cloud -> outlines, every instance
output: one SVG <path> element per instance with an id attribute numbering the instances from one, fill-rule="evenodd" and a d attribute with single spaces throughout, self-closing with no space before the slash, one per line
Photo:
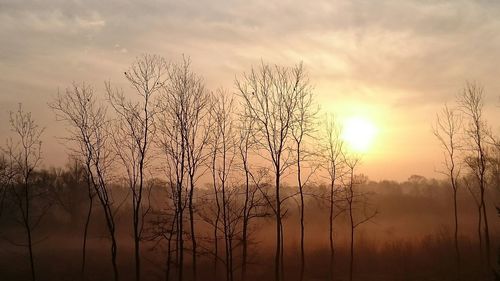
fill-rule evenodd
<path id="1" fill-rule="evenodd" d="M 48 0 L 44 1 L 13 1 L 2 4 L 0 11 L 0 36 L 10 39 L 0 46 L 1 60 L 21 63 L 27 60 L 47 59 L 54 64 L 58 56 L 73 55 L 79 48 L 103 54 L 117 52 L 133 56 L 127 62 L 140 53 L 153 52 L 175 57 L 182 53 L 193 56 L 195 65 L 198 59 L 202 69 L 211 69 L 218 64 L 222 64 L 218 77 L 229 76 L 228 81 L 237 73 L 221 73 L 227 70 L 242 71 L 261 59 L 288 64 L 303 60 L 320 83 L 336 84 L 343 88 L 372 87 L 401 94 L 395 103 L 440 101 L 450 93 L 445 90 L 466 79 L 480 79 L 491 85 L 498 68 L 494 61 L 500 58 L 500 38 L 495 35 L 500 26 L 500 8 L 496 1 L 368 1 L 364 0 L 310 1 L 281 1 L 272 3 L 263 0 L 249 1 L 202 0 L 198 1 L 77 1 Z M 115 48 L 116 41 L 127 48 Z M 361 86 L 353 87 L 354 81 Z"/>
<path id="2" fill-rule="evenodd" d="M 191 56 L 195 70 L 205 77 L 209 87 L 233 87 L 234 78 L 262 60 L 290 66 L 302 60 L 311 76 L 318 99 L 325 103 L 338 104 L 360 104 L 359 110 L 378 110 L 388 114 L 385 121 L 395 119 L 393 139 L 408 137 L 410 133 L 404 130 L 409 122 L 421 124 L 406 130 L 412 130 L 411 134 L 427 134 L 429 120 L 434 108 L 446 101 L 450 101 L 466 80 L 476 80 L 484 85 L 492 100 L 497 103 L 496 93 L 500 92 L 497 75 L 500 71 L 500 2 L 487 0 L 479 1 L 457 0 L 453 1 L 335 0 L 302 1 L 234 0 L 203 0 L 193 1 L 155 0 L 144 1 L 124 0 L 5 0 L 0 3 L 0 100 L 1 110 L 19 102 L 31 103 L 34 111 L 42 104 L 49 101 L 58 88 L 63 88 L 73 81 L 87 81 L 99 87 L 105 79 L 122 84 L 122 74 L 135 57 L 143 53 L 155 53 L 176 60 L 182 53 Z M 52 120 L 48 111 L 39 109 L 45 120 Z"/>

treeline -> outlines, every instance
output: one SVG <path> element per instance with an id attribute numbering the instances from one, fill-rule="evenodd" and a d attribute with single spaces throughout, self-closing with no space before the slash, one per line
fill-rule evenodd
<path id="1" fill-rule="evenodd" d="M 103 95 L 99 95 L 93 86 L 86 83 L 74 83 L 49 103 L 59 121 L 65 124 L 70 134 L 63 135 L 71 162 L 67 169 L 40 170 L 43 128 L 39 127 L 31 115 L 22 109 L 11 113 L 10 124 L 13 136 L 2 149 L 1 168 L 2 215 L 3 225 L 10 226 L 16 223 L 24 230 L 24 236 L 14 227 L 4 227 L 5 240 L 27 249 L 31 279 L 36 281 L 38 269 L 35 247 L 47 238 L 38 234 L 47 222 L 47 237 L 58 233 L 55 226 L 70 225 L 81 230 L 79 271 L 70 278 L 95 279 L 246 280 L 260 276 L 276 280 L 313 278 L 317 264 L 326 262 L 324 276 L 331 280 L 353 279 L 365 264 L 356 260 L 358 233 L 384 209 L 375 202 L 378 191 L 368 189 L 367 177 L 356 173 L 361 158 L 351 152 L 341 137 L 341 128 L 333 116 L 325 116 L 316 105 L 308 76 L 301 64 L 291 67 L 262 64 L 237 77 L 234 90 L 208 91 L 201 76 L 192 71 L 188 57 L 176 63 L 154 55 L 145 55 L 138 58 L 124 74 L 131 87 L 125 90 L 106 82 Z M 493 164 L 498 155 L 492 153 L 499 142 L 490 142 L 481 159 L 479 177 L 467 177 L 467 185 L 478 207 L 479 225 L 487 227 L 479 239 L 480 258 L 488 261 L 488 267 L 479 272 L 492 272 L 490 231 L 486 222 L 488 213 L 486 202 L 498 176 Z M 109 244 L 110 277 L 96 277 L 87 264 L 102 259 L 102 248 L 90 250 L 95 240 L 88 238 L 94 224 Z M 120 258 L 133 257 L 133 267 L 120 267 Z M 318 217 L 323 217 L 316 231 L 307 230 Z M 458 177 L 451 171 L 453 191 L 457 191 Z M 267 262 L 259 267 L 254 266 L 257 254 Z M 151 274 L 151 264 L 161 271 L 161 278 Z M 144 247 L 155 248 L 157 256 L 151 257 Z M 459 236 L 455 230 L 455 244 L 458 249 Z M 316 242 L 321 236 L 327 244 Z"/>

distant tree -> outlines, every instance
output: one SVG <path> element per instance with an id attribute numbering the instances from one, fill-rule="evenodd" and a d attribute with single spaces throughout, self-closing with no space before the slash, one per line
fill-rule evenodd
<path id="1" fill-rule="evenodd" d="M 482 87 L 475 83 L 467 83 L 463 90 L 459 96 L 457 102 L 461 111 L 464 115 L 464 119 L 465 123 L 464 130 L 468 141 L 466 149 L 470 154 L 469 158 L 476 165 L 469 165 L 478 183 L 480 193 L 479 200 L 482 212 L 483 226 L 483 233 L 486 251 L 486 257 L 487 267 L 491 270 L 491 254 L 490 237 L 485 196 L 486 189 L 487 157 L 487 138 L 489 135 L 489 129 L 483 114 L 484 100 L 483 95 L 484 91 Z"/>
<path id="2" fill-rule="evenodd" d="M 104 213 L 107 228 L 111 241 L 111 260 L 113 268 L 113 275 L 115 281 L 119 280 L 117 261 L 117 255 L 118 249 L 116 237 L 116 226 L 115 217 L 116 209 L 110 187 L 109 181 L 111 165 L 113 164 L 112 141 L 110 134 L 109 121 L 106 115 L 106 109 L 101 105 L 99 105 L 93 89 L 90 85 L 83 83 L 79 84 L 75 83 L 71 87 L 66 89 L 65 93 L 59 93 L 55 99 L 50 105 L 59 120 L 66 122 L 70 127 L 67 139 L 73 143 L 75 147 L 68 147 L 86 168 L 88 187 L 89 205 L 85 227 L 83 240 L 82 267 L 82 275 L 84 275 L 86 252 L 86 244 L 89 220 L 92 212 L 93 199 L 96 195 Z"/>
<path id="3" fill-rule="evenodd" d="M 85 166 L 81 163 L 80 159 L 75 159 L 74 157 L 70 157 L 65 168 L 54 168 L 44 171 L 48 178 L 54 178 L 49 181 L 48 187 L 49 187 L 48 191 L 50 198 L 55 204 L 58 207 L 69 215 L 72 224 L 76 224 L 80 222 L 81 209 L 83 203 L 86 207 L 88 205 L 87 198 L 89 194 L 89 185 Z M 90 219 L 86 222 L 90 223 Z M 89 214 L 87 212 L 87 219 Z M 93 191 L 91 194 L 94 195 Z"/>
<path id="4" fill-rule="evenodd" d="M 274 208 L 276 220 L 276 246 L 274 266 L 275 281 L 282 281 L 284 273 L 283 232 L 282 219 L 283 215 L 282 208 L 283 199 L 280 194 L 282 174 L 293 164 L 293 152 L 290 145 L 297 110 L 300 97 L 304 91 L 308 89 L 308 82 L 302 64 L 289 68 L 263 64 L 257 69 L 252 68 L 249 74 L 244 74 L 242 78 L 235 81 L 238 92 L 243 99 L 243 108 L 245 116 L 254 122 L 253 130 L 257 137 L 259 149 L 267 154 L 266 159 L 270 160 L 273 170 L 275 181 L 275 193 Z"/>
<path id="5" fill-rule="evenodd" d="M 457 193 L 459 185 L 460 170 L 459 153 L 462 148 L 462 146 L 460 142 L 462 121 L 461 116 L 454 110 L 445 105 L 445 106 L 441 112 L 437 114 L 436 122 L 433 128 L 434 134 L 439 141 L 444 151 L 444 164 L 445 170 L 441 172 L 448 177 L 453 193 L 454 219 L 454 238 L 457 272 L 457 280 L 460 276 L 460 254 L 458 236 L 458 220 L 457 197 Z"/>
<path id="6" fill-rule="evenodd" d="M 33 119 L 30 112 L 25 112 L 20 104 L 17 112 L 10 112 L 10 129 L 14 133 L 15 139 L 8 139 L 6 147 L 2 149 L 7 158 L 5 166 L 4 182 L 10 185 L 10 191 L 13 193 L 14 203 L 20 212 L 21 216 L 21 222 L 26 232 L 26 236 L 32 280 L 36 280 L 35 261 L 33 250 L 33 231 L 38 225 L 42 216 L 40 214 L 37 218 L 33 213 L 33 209 L 34 199 L 39 195 L 37 191 L 32 189 L 35 187 L 35 172 L 40 163 L 42 158 L 41 149 L 41 137 L 44 129 L 38 126 Z"/>
<path id="7" fill-rule="evenodd" d="M 113 89 L 110 83 L 106 83 L 106 89 L 109 101 L 118 117 L 115 123 L 113 135 L 115 151 L 126 173 L 127 185 L 131 191 L 132 207 L 135 266 L 135 281 L 141 281 L 141 258 L 140 245 L 144 224 L 144 219 L 151 208 L 142 203 L 147 187 L 146 175 L 151 158 L 151 148 L 156 131 L 156 119 L 159 109 L 157 101 L 167 78 L 169 65 L 162 57 L 151 55 L 143 55 L 136 60 L 124 75 L 134 90 L 137 98 L 131 99 L 126 97 L 123 90 Z"/>

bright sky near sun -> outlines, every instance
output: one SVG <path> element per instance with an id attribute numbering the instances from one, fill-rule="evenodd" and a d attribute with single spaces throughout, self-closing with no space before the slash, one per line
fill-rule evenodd
<path id="1" fill-rule="evenodd" d="M 341 137 L 347 144 L 348 148 L 358 153 L 364 153 L 368 151 L 371 147 L 373 143 L 376 132 L 376 128 L 374 124 L 368 119 L 358 116 L 354 116 L 352 117 L 347 117 L 342 123 L 342 133 Z"/>
<path id="2" fill-rule="evenodd" d="M 476 81 L 484 86 L 486 93 L 486 114 L 495 132 L 499 132 L 499 121 L 500 65 L 500 1 L 391 1 L 331 0 L 309 1 L 231 1 L 215 0 L 187 1 L 127 1 L 113 0 L 63 1 L 59 0 L 29 1 L 6 0 L 0 3 L 0 84 L 0 136 L 8 136 L 8 110 L 14 110 L 20 101 L 46 129 L 44 140 L 44 162 L 46 166 L 65 164 L 66 152 L 59 138 L 66 133 L 62 125 L 55 122 L 54 115 L 46 105 L 56 93 L 77 80 L 92 83 L 101 94 L 106 80 L 130 90 L 123 78 L 123 73 L 138 55 L 145 53 L 158 54 L 177 61 L 183 53 L 190 56 L 194 70 L 204 76 L 208 88 L 215 89 L 222 86 L 233 92 L 235 78 L 262 61 L 290 66 L 303 61 L 315 91 L 316 100 L 323 110 L 335 113 L 345 128 L 344 138 L 354 149 L 363 154 L 361 171 L 373 179 L 389 179 L 404 180 L 414 173 L 435 178 L 442 159 L 441 150 L 430 129 L 436 113 L 445 102 L 453 103 L 455 96 L 467 80 Z"/>

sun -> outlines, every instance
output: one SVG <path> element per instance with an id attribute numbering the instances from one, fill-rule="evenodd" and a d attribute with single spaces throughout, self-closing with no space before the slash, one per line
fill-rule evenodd
<path id="1" fill-rule="evenodd" d="M 377 131 L 375 125 L 369 119 L 358 116 L 354 116 L 345 119 L 343 123 L 342 132 L 342 140 L 344 140 L 348 147 L 350 149 L 355 152 L 364 153 L 368 151 L 372 145 Z"/>

